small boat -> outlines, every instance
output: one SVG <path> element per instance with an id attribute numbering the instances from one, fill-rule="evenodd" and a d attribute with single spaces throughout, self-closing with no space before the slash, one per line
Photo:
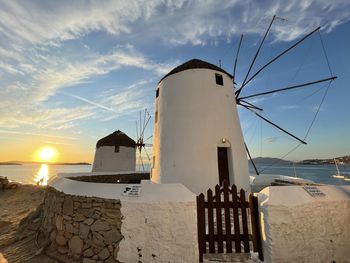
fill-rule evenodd
<path id="1" fill-rule="evenodd" d="M 349 176 L 345 176 L 344 179 L 346 181 L 350 181 L 350 177 Z"/>
<path id="2" fill-rule="evenodd" d="M 338 167 L 336 159 L 334 157 L 334 162 L 336 166 L 337 172 L 336 174 L 332 176 L 334 178 L 347 180 L 344 178 L 344 175 L 341 175 Z M 350 178 L 346 178 L 349 180 L 350 180 Z"/>

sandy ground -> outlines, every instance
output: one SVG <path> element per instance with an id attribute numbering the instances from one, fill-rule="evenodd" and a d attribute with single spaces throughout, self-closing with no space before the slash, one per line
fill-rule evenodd
<path id="1" fill-rule="evenodd" d="M 16 189 L 0 190 L 0 251 L 9 263 L 23 262 L 28 263 L 34 262 L 51 263 L 58 262 L 49 258 L 45 255 L 41 253 L 35 242 L 36 236 L 36 231 L 35 226 L 31 229 L 29 228 L 22 231 L 20 239 L 16 233 L 16 232 L 22 219 L 28 216 L 32 212 L 42 203 L 45 193 L 45 187 L 30 185 L 22 185 Z"/>

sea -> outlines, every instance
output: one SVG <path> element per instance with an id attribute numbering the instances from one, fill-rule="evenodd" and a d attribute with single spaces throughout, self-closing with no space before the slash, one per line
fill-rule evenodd
<path id="1" fill-rule="evenodd" d="M 65 165 L 43 164 L 26 164 L 22 165 L 0 165 L 0 176 L 5 176 L 10 180 L 26 184 L 35 184 L 39 183 L 45 185 L 50 178 L 58 173 L 66 173 L 89 172 L 91 171 L 92 167 L 91 165 Z M 277 174 L 291 176 L 296 176 L 302 178 L 311 180 L 317 183 L 336 185 L 350 185 L 350 181 L 346 181 L 342 179 L 332 177 L 336 172 L 336 167 L 333 165 L 294 165 L 277 165 L 271 166 L 267 165 L 265 166 L 258 166 L 258 170 L 263 171 L 260 176 L 265 176 L 262 174 Z M 339 165 L 340 174 L 350 177 L 350 165 Z M 254 173 L 253 167 L 250 167 L 250 173 Z M 140 170 L 141 166 L 136 168 Z"/>

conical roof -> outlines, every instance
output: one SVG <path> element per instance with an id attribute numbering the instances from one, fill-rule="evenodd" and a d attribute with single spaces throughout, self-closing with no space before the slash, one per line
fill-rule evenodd
<path id="1" fill-rule="evenodd" d="M 178 73 L 185 70 L 192 69 L 204 68 L 205 69 L 210 69 L 221 72 L 227 75 L 231 78 L 233 76 L 221 68 L 213 64 L 197 59 L 192 59 L 180 65 L 172 70 L 167 74 L 159 81 L 161 81 L 167 77 L 176 73 Z"/>
<path id="2" fill-rule="evenodd" d="M 126 135 L 126 134 L 119 130 L 116 131 L 101 139 L 97 142 L 96 147 L 97 148 L 104 146 L 117 146 L 134 147 L 135 149 L 136 145 L 135 141 Z"/>

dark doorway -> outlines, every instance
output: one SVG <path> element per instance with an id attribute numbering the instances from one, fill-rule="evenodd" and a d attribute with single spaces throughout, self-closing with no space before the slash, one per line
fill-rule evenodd
<path id="1" fill-rule="evenodd" d="M 219 147 L 217 148 L 218 158 L 218 166 L 219 178 L 219 182 L 220 186 L 222 186 L 225 179 L 230 185 L 229 176 L 228 157 L 227 149 L 229 149 L 225 147 Z"/>

